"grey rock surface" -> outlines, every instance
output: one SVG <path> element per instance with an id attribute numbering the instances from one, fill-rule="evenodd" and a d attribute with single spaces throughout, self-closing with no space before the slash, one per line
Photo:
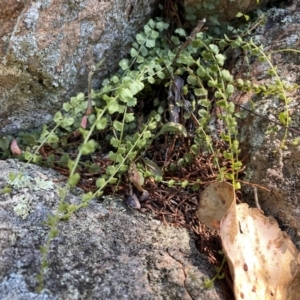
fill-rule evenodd
<path id="1" fill-rule="evenodd" d="M 116 69 L 121 58 L 128 54 L 133 40 L 136 34 L 148 20 L 157 7 L 158 0 L 69 0 L 49 0 L 29 1 L 9 0 L 0 2 L 0 18 L 1 22 L 0 35 L 0 133 L 15 133 L 20 130 L 37 128 L 42 124 L 50 121 L 52 116 L 71 96 L 75 96 L 79 92 L 87 91 L 88 73 L 92 66 L 103 58 L 107 58 L 100 70 L 95 73 L 93 83 L 94 88 L 99 88 L 103 79 Z"/>
<path id="2" fill-rule="evenodd" d="M 258 115 L 250 114 L 240 123 L 241 140 L 243 149 L 241 157 L 245 158 L 244 162 L 247 167 L 245 180 L 259 185 L 269 190 L 269 191 L 258 188 L 258 197 L 260 205 L 266 214 L 275 217 L 283 229 L 289 233 L 296 245 L 300 250 L 300 184 L 300 146 L 299 142 L 300 126 L 300 111 L 299 106 L 300 96 L 299 87 L 288 93 L 289 100 L 288 109 L 291 121 L 283 148 L 282 144 L 285 134 L 285 128 L 279 125 L 279 113 L 286 110 L 284 101 L 280 100 L 277 94 L 269 96 L 258 95 L 252 98 L 255 103 L 255 113 Z M 292 5 L 285 8 L 274 8 L 269 10 L 267 22 L 263 27 L 258 28 L 252 37 L 255 42 L 263 45 L 265 51 L 285 49 L 297 49 L 300 41 L 300 1 L 295 1 Z M 276 65 L 279 76 L 284 83 L 291 86 L 300 82 L 300 53 L 290 51 L 279 52 L 272 54 L 272 62 Z M 258 84 L 273 82 L 265 71 L 270 67 L 265 63 L 260 63 L 254 62 L 251 67 Z M 253 190 L 251 186 L 244 186 L 248 201 L 254 204 Z M 248 95 L 250 99 L 253 95 Z"/>
<path id="3" fill-rule="evenodd" d="M 143 215 L 124 206 L 122 201 L 116 198 L 106 197 L 104 203 L 94 200 L 85 208 L 75 213 L 68 221 L 59 223 L 59 234 L 51 243 L 49 254 L 49 265 L 45 273 L 45 288 L 41 294 L 36 293 L 36 276 L 39 270 L 41 257 L 39 248 L 45 241 L 49 229 L 43 223 L 49 213 L 55 213 L 59 201 L 57 180 L 61 179 L 60 175 L 53 170 L 45 169 L 32 165 L 27 166 L 15 160 L 0 161 L 0 189 L 8 185 L 12 187 L 11 194 L 0 194 L 0 299 L 52 299 L 187 299 L 212 300 L 227 299 L 217 282 L 215 288 L 208 290 L 203 288 L 203 279 L 214 277 L 214 271 L 206 257 L 200 254 L 195 247 L 193 237 L 183 228 L 166 227 L 150 215 Z M 80 191 L 76 190 L 67 195 L 67 202 L 80 203 Z M 10 172 L 22 172 L 23 177 L 11 183 L 8 178 Z"/>

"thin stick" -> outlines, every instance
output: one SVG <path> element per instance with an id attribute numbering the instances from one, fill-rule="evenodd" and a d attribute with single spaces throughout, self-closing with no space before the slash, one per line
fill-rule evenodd
<path id="1" fill-rule="evenodd" d="M 239 180 L 237 181 L 248 185 L 249 185 L 253 187 L 256 187 L 261 189 L 270 193 L 271 191 L 268 189 L 264 187 L 257 184 L 256 184 L 249 182 L 241 180 Z"/>
<path id="2" fill-rule="evenodd" d="M 206 18 L 203 19 L 199 21 L 198 22 L 197 26 L 192 30 L 191 34 L 187 37 L 185 42 L 180 46 L 177 52 L 172 64 L 174 64 L 176 61 L 180 53 L 195 39 L 197 33 L 199 33 L 206 21 Z"/>
<path id="3" fill-rule="evenodd" d="M 275 120 L 272 120 L 267 117 L 257 113 L 247 108 L 246 108 L 242 105 L 235 103 L 235 105 L 248 112 L 251 114 L 255 115 L 263 119 L 280 126 L 288 130 L 299 134 L 300 132 L 300 131 L 292 127 L 289 127 L 285 126 L 281 123 Z"/>
<path id="4" fill-rule="evenodd" d="M 255 187 L 253 187 L 254 195 L 254 200 L 255 198 L 256 207 L 261 210 L 262 210 L 260 205 L 258 201 L 257 188 Z"/>

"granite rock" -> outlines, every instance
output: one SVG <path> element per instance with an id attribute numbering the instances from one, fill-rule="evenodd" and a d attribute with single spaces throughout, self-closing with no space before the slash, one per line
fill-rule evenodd
<path id="1" fill-rule="evenodd" d="M 61 179 L 61 175 L 50 169 L 44 169 L 34 165 L 26 166 L 22 163 L 14 160 L 0 161 L 0 189 L 9 184 L 12 188 L 11 194 L 0 194 L 0 299 L 134 299 L 202 299 L 212 300 L 227 299 L 217 282 L 213 289 L 203 289 L 203 280 L 214 276 L 214 270 L 205 256 L 197 251 L 193 237 L 186 229 L 166 226 L 152 216 L 141 214 L 124 206 L 123 201 L 115 197 L 104 197 L 104 201 L 92 200 L 87 207 L 76 212 L 68 221 L 59 222 L 59 235 L 51 241 L 48 258 L 49 266 L 45 271 L 44 289 L 41 294 L 36 293 L 37 282 L 36 277 L 40 267 L 41 255 L 39 248 L 45 241 L 49 229 L 44 224 L 48 214 L 54 214 L 59 201 L 58 190 L 59 184 L 54 182 Z M 81 191 L 76 189 L 67 195 L 67 202 L 79 204 Z M 11 183 L 8 178 L 9 172 L 19 172 L 23 173 L 23 177 Z"/>

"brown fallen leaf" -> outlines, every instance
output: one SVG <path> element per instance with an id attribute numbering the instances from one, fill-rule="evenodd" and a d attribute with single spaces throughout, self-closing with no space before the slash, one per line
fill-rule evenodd
<path id="1" fill-rule="evenodd" d="M 81 122 L 80 126 L 85 129 L 87 125 L 88 116 L 86 115 L 84 115 L 81 121 Z"/>
<path id="2" fill-rule="evenodd" d="M 233 280 L 233 286 L 235 299 L 260 300 L 295 300 L 300 299 L 300 254 L 288 235 L 281 231 L 275 219 L 271 217 L 266 217 L 260 209 L 256 208 L 250 208 L 245 202 L 236 206 L 236 201 L 233 187 L 229 183 L 223 182 L 211 184 L 201 195 L 198 213 L 200 220 L 205 222 L 210 228 L 215 228 L 212 224 L 216 223 L 220 225 L 220 234 L 224 252 L 227 258 L 230 270 Z"/>
<path id="3" fill-rule="evenodd" d="M 142 173 L 137 169 L 135 164 L 133 163 L 132 163 L 128 171 L 128 176 L 131 183 L 135 186 L 138 191 L 143 192 L 144 190 L 142 186 L 144 183 L 144 178 Z"/>
<path id="4" fill-rule="evenodd" d="M 215 230 L 219 229 L 221 219 L 223 218 L 224 214 L 230 207 L 233 201 L 234 195 L 233 187 L 226 182 L 217 182 L 212 184 L 211 184 L 204 190 L 200 196 L 200 200 L 198 210 L 198 215 L 200 220 L 207 226 L 211 229 Z"/>
<path id="5" fill-rule="evenodd" d="M 10 146 L 11 153 L 15 155 L 21 155 L 22 152 L 17 143 L 16 139 L 13 139 Z"/>

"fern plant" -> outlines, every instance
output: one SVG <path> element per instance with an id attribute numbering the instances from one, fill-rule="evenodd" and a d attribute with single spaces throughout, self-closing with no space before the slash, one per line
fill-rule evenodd
<path id="1" fill-rule="evenodd" d="M 145 154 L 151 145 L 163 135 L 181 136 L 183 141 L 190 142 L 189 151 L 176 161 L 164 166 L 164 171 L 173 171 L 186 165 L 192 164 L 200 153 L 206 153 L 213 156 L 213 163 L 218 172 L 218 180 L 230 180 L 236 189 L 240 188 L 238 177 L 242 164 L 239 158 L 239 136 L 237 120 L 240 116 L 237 112 L 234 101 L 234 91 L 240 90 L 266 94 L 271 93 L 278 94 L 285 104 L 285 109 L 279 116 L 279 121 L 287 128 L 290 121 L 288 110 L 289 99 L 286 95 L 287 88 L 279 77 L 269 55 L 251 41 L 243 40 L 240 35 L 234 40 L 226 36 L 215 38 L 208 32 L 198 32 L 178 54 L 177 50 L 190 37 L 184 28 L 177 28 L 171 33 L 168 21 L 158 18 L 148 22 L 144 27 L 144 31 L 138 34 L 130 52 L 130 58 L 123 59 L 119 62 L 120 70 L 110 78 L 103 81 L 100 91 L 90 91 L 87 98 L 82 92 L 63 105 L 63 109 L 54 115 L 54 125 L 44 126 L 41 134 L 25 134 L 21 137 L 25 142 L 26 150 L 22 156 L 25 160 L 49 165 L 58 164 L 67 168 L 69 172 L 67 184 L 60 191 L 60 200 L 56 214 L 48 217 L 49 234 L 44 246 L 41 247 L 42 253 L 41 271 L 38 276 L 39 289 L 43 289 L 44 271 L 48 265 L 47 256 L 51 241 L 58 234 L 57 225 L 60 220 L 66 220 L 77 210 L 87 205 L 90 199 L 101 195 L 106 185 L 117 185 L 134 165 L 140 177 L 150 176 L 171 186 L 177 184 L 183 187 L 191 186 L 195 191 L 200 185 L 200 180 L 193 181 L 185 180 L 179 181 L 172 179 L 164 182 L 162 168 L 154 162 L 146 159 Z M 254 57 L 269 63 L 270 67 L 269 75 L 276 78 L 273 84 L 259 86 L 244 78 L 235 78 L 226 67 L 226 56 L 230 49 L 240 48 L 249 57 Z M 96 189 L 83 195 L 80 205 L 66 203 L 66 193 L 80 181 L 80 169 L 88 168 L 97 174 Z M 93 156 L 105 156 L 109 162 L 103 172 L 99 172 L 99 166 L 93 163 Z M 175 109 L 180 112 L 181 118 L 180 123 L 170 117 Z M 42 148 L 48 147 L 52 153 L 45 158 L 40 154 Z M 150 107 L 136 109 L 142 100 Z M 5 140 L 0 140 L 0 147 L 4 148 L 8 145 Z M 177 94 L 171 106 L 170 93 Z M 164 89 L 161 97 L 154 89 Z M 145 95 L 151 95 L 152 102 L 146 101 Z M 175 82 L 180 79 L 183 83 L 180 88 Z M 216 146 L 222 142 L 222 150 Z M 18 175 L 14 174 L 12 180 Z M 87 109 L 91 105 L 93 109 Z"/>

